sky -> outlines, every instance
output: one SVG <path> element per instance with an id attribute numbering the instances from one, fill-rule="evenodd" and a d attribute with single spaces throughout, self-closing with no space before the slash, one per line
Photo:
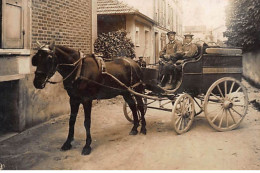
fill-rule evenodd
<path id="1" fill-rule="evenodd" d="M 183 26 L 206 25 L 208 29 L 209 28 L 214 28 L 223 25 L 225 25 L 225 8 L 228 4 L 228 0 L 182 0 L 183 2 Z"/>

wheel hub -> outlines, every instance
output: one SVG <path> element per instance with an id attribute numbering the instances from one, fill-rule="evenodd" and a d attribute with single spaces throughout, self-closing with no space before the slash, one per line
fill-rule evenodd
<path id="1" fill-rule="evenodd" d="M 233 107 L 233 103 L 231 101 L 227 100 L 225 100 L 223 104 L 223 106 L 225 109 L 229 109 Z"/>

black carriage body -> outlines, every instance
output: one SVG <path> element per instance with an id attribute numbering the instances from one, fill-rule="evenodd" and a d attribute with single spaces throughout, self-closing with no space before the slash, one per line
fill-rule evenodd
<path id="1" fill-rule="evenodd" d="M 242 53 L 241 49 L 227 48 L 203 48 L 199 48 L 200 52 L 196 60 L 191 62 L 187 62 L 182 65 L 182 73 L 181 82 L 177 89 L 175 93 L 180 93 L 182 92 L 191 93 L 195 95 L 203 93 L 205 94 L 211 85 L 216 81 L 221 78 L 226 77 L 231 77 L 241 81 L 242 75 Z M 151 83 L 151 81 L 157 81 L 158 77 L 158 69 L 151 69 L 147 68 L 143 69 L 144 75 L 144 81 Z"/>

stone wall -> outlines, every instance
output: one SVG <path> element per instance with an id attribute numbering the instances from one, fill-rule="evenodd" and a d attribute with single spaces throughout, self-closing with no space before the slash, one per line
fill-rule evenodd
<path id="1" fill-rule="evenodd" d="M 259 71 L 260 65 L 260 50 L 257 50 L 257 51 L 245 53 L 243 55 L 243 73 L 244 77 L 248 79 L 250 82 L 259 87 L 260 87 L 260 69 Z"/>

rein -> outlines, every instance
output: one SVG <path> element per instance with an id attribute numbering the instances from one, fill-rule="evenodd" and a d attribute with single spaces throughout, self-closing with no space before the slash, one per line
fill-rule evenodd
<path id="1" fill-rule="evenodd" d="M 132 89 L 142 84 L 142 81 L 138 82 L 133 85 L 132 84 L 133 79 L 132 78 L 132 67 L 130 66 L 131 68 L 131 86 L 129 87 L 127 86 L 116 78 L 116 77 L 111 74 L 107 72 L 103 72 L 101 73 L 110 77 L 120 85 L 125 89 L 123 89 L 117 88 L 105 85 L 95 81 L 82 76 L 79 76 L 79 78 L 93 83 L 100 86 L 116 90 L 121 91 L 129 91 L 134 94 L 137 95 L 141 93 L 135 93 Z M 56 82 L 57 81 L 50 81 L 48 78 L 46 82 L 52 84 L 56 84 L 61 83 L 68 79 L 78 68 L 78 67 L 82 65 L 82 60 L 86 58 L 86 55 L 82 55 L 84 54 L 80 52 L 80 58 L 76 61 L 74 63 L 66 64 L 57 64 L 56 68 L 56 72 L 60 65 L 61 66 L 68 66 L 75 67 L 68 75 L 61 80 Z M 125 59 L 127 63 L 128 62 L 130 64 L 130 62 Z M 96 59 L 94 60 L 98 63 Z M 81 70 L 81 68 L 78 69 Z M 77 75 L 76 78 L 78 77 Z"/>
<path id="2" fill-rule="evenodd" d="M 76 67 L 72 70 L 73 71 L 69 73 L 66 77 L 61 80 L 56 82 L 55 80 L 55 82 L 53 81 L 47 80 L 47 83 L 54 84 L 61 83 L 68 79 L 76 70 L 81 64 L 82 66 L 82 60 L 86 58 L 86 57 L 85 55 L 81 56 L 82 54 L 80 51 L 80 58 L 76 61 L 74 63 L 68 64 L 58 64 L 56 67 L 56 72 L 60 65 L 61 66 L 72 66 Z"/>

